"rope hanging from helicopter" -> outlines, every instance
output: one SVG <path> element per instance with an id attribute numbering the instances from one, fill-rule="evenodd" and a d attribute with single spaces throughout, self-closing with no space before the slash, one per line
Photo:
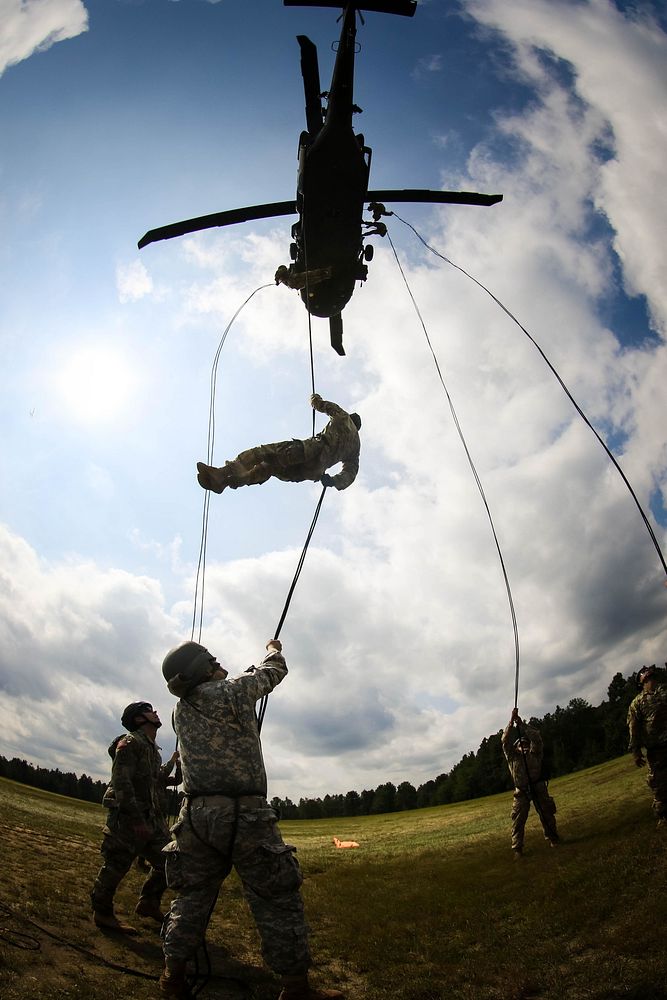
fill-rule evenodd
<path id="1" fill-rule="evenodd" d="M 190 639 L 193 641 L 197 630 L 197 641 L 201 641 L 203 622 L 210 494 L 207 489 L 204 493 L 201 534 L 193 603 L 193 614 Z M 218 368 L 221 353 L 231 327 L 241 312 L 257 292 L 272 285 L 261 285 L 256 288 L 237 309 L 223 332 L 214 357 L 211 370 L 207 441 L 207 464 L 213 464 L 215 437 L 215 414 Z M 283 625 L 300 575 L 304 565 L 306 553 L 316 526 L 327 487 L 323 486 L 315 511 L 280 618 L 273 637 L 278 638 Z M 310 368 L 312 392 L 315 393 L 314 362 L 311 317 L 308 312 Z M 265 695 L 259 702 L 257 713 L 258 729 L 261 730 L 269 695 Z M 312 433 L 315 437 L 315 412 L 313 411 Z M 306 278 L 306 290 L 308 285 Z"/>
<path id="2" fill-rule="evenodd" d="M 454 262 L 428 243 L 414 227 L 396 213 L 392 213 L 397 219 L 410 229 L 430 252 L 463 274 L 490 296 L 493 300 L 520 329 L 534 346 L 558 382 L 579 415 L 597 439 L 617 471 L 628 490 L 640 514 L 655 549 L 664 572 L 667 577 L 667 563 L 654 530 L 633 488 L 615 456 L 576 400 L 561 376 L 540 345 L 518 319 L 490 289 L 462 267 Z"/>
<path id="3" fill-rule="evenodd" d="M 509 605 L 513 631 L 515 655 L 515 690 L 514 697 L 516 706 L 518 695 L 520 657 L 519 634 L 513 598 L 504 558 L 491 512 L 480 477 L 478 473 L 460 424 L 456 410 L 444 379 L 440 365 L 419 307 L 413 294 L 395 248 L 394 244 L 388 231 L 386 234 L 405 285 L 425 335 L 426 341 L 434 361 L 435 367 L 449 406 L 456 429 L 464 449 L 471 470 L 487 514 L 499 559 Z"/>
<path id="4" fill-rule="evenodd" d="M 199 614 L 198 642 L 201 639 L 203 620 L 207 542 L 210 499 L 210 492 L 205 489 L 203 503 L 201 537 L 195 583 L 195 589 L 193 603 L 193 614 L 190 640 L 194 640 L 197 618 Z M 220 356 L 228 334 L 237 317 L 258 291 L 271 286 L 267 285 L 261 285 L 254 290 L 236 310 L 223 332 L 216 351 L 211 369 L 207 440 L 207 463 L 212 465 L 215 439 L 215 408 L 217 384 L 217 375 Z"/>
<path id="5" fill-rule="evenodd" d="M 316 508 L 297 566 L 279 621 L 274 634 L 274 638 L 278 639 L 288 611 L 291 600 L 304 564 L 307 551 L 318 520 L 327 487 L 323 486 Z M 314 360 L 311 313 L 307 309 L 309 344 L 309 351 L 311 378 L 311 392 L 315 394 Z M 260 699 L 257 710 L 257 725 L 260 732 L 263 724 L 269 697 L 267 693 Z M 307 299 L 309 295 L 308 257 L 307 242 L 304 237 L 303 244 L 304 248 L 305 280 L 305 288 Z M 315 437 L 315 409 L 312 413 L 312 436 Z"/>

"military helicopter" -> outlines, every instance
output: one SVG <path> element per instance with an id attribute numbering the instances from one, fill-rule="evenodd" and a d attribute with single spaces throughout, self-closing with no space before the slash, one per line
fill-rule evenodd
<path id="1" fill-rule="evenodd" d="M 502 196 L 465 192 L 418 190 L 368 190 L 372 151 L 361 134 L 355 134 L 352 123 L 353 114 L 362 112 L 353 99 L 357 12 L 364 24 L 361 10 L 413 17 L 417 0 L 364 0 L 342 4 L 336 0 L 283 0 L 285 6 L 343 7 L 342 22 L 330 90 L 321 92 L 316 45 L 304 35 L 296 36 L 301 50 L 301 68 L 305 97 L 306 129 L 299 138 L 296 200 L 223 211 L 148 231 L 137 244 L 140 249 L 151 243 L 206 229 L 298 213 L 299 219 L 291 228 L 290 265 L 278 268 L 276 280 L 298 289 L 310 315 L 329 319 L 331 345 L 339 355 L 344 355 L 342 311 L 354 292 L 355 282 L 366 280 L 374 247 L 363 242 L 367 236 L 386 233 L 386 227 L 380 220 L 387 212 L 384 202 L 452 203 L 490 206 L 502 200 Z M 362 219 L 366 204 L 373 215 L 371 221 Z"/>

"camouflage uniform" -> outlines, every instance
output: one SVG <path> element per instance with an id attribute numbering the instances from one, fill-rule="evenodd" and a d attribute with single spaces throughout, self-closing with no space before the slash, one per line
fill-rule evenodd
<path id="1" fill-rule="evenodd" d="M 667 819 L 667 684 L 658 684 L 653 692 L 643 691 L 636 696 L 630 705 L 627 718 L 630 736 L 629 749 L 636 761 L 641 758 L 642 747 L 646 747 L 646 757 L 648 764 L 647 783 L 654 796 L 653 809 L 658 819 Z"/>
<path id="2" fill-rule="evenodd" d="M 345 489 L 355 480 L 359 466 L 360 442 L 358 430 L 350 415 L 338 405 L 315 394 L 310 398 L 314 408 L 331 417 L 325 428 L 315 436 L 305 440 L 296 439 L 258 446 L 240 453 L 235 460 L 226 463 L 219 472 L 220 482 L 233 489 L 246 485 L 262 484 L 272 477 L 286 482 L 319 481 L 330 467 L 342 461 L 343 467 L 337 475 L 330 477 L 328 484 L 339 490 Z M 202 484 L 207 488 L 205 480 Z"/>
<path id="3" fill-rule="evenodd" d="M 139 729 L 115 741 L 111 781 L 104 794 L 103 804 L 109 810 L 101 850 L 104 863 L 97 876 L 91 895 L 94 911 L 112 915 L 114 893 L 136 858 L 141 855 L 150 862 L 152 869 L 141 890 L 141 899 L 158 905 L 166 887 L 163 849 L 170 839 L 160 800 L 162 792 L 161 759 L 158 746 Z M 143 828 L 147 828 L 148 836 L 143 836 Z"/>
<path id="4" fill-rule="evenodd" d="M 531 798 L 542 825 L 545 838 L 552 843 L 558 843 L 559 838 L 555 816 L 556 808 L 555 803 L 549 794 L 546 782 L 541 777 L 543 750 L 543 742 L 538 730 L 526 725 L 523 735 L 530 741 L 530 747 L 525 753 L 514 745 L 519 731 L 510 724 L 504 730 L 502 738 L 502 746 L 515 787 L 511 816 L 512 824 L 512 849 L 520 852 L 523 848 L 525 825 L 529 814 Z"/>
<path id="5" fill-rule="evenodd" d="M 179 741 L 185 797 L 177 823 L 172 828 L 174 841 L 165 848 L 168 887 L 177 891 L 163 929 L 163 944 L 166 961 L 185 962 L 202 942 L 210 914 L 224 878 L 235 867 L 261 937 L 263 957 L 271 969 L 282 975 L 305 974 L 310 962 L 305 919 L 300 891 L 302 876 L 292 847 L 284 843 L 277 826 L 277 815 L 266 801 L 267 783 L 254 704 L 283 680 L 288 670 L 281 654 L 273 651 L 259 665 L 234 679 L 204 681 L 178 702 L 173 720 Z"/>

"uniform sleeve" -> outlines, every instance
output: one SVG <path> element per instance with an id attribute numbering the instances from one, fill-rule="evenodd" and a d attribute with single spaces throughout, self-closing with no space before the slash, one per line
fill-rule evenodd
<path id="1" fill-rule="evenodd" d="M 330 477 L 331 485 L 340 491 L 345 489 L 355 481 L 358 472 L 359 464 L 358 456 L 355 460 L 350 460 L 343 463 L 341 471 L 334 476 Z"/>
<path id="2" fill-rule="evenodd" d="M 320 412 L 324 413 L 331 418 L 337 416 L 348 416 L 347 411 L 346 411 L 336 403 L 322 399 L 322 397 L 317 394 L 315 394 L 311 397 L 313 408 Z"/>
<path id="3" fill-rule="evenodd" d="M 115 795 L 115 801 L 122 813 L 131 818 L 140 822 L 143 818 L 142 810 L 136 799 L 134 787 L 134 780 L 137 768 L 137 755 L 133 748 L 132 744 L 129 740 L 126 744 L 122 742 L 118 745 L 112 768 L 112 783 Z"/>
<path id="4" fill-rule="evenodd" d="M 501 742 L 503 751 L 507 760 L 510 757 L 514 740 L 513 739 L 513 727 L 510 722 L 503 731 Z"/>
<path id="5" fill-rule="evenodd" d="M 641 753 L 642 741 L 642 732 L 641 721 L 638 714 L 636 700 L 633 700 L 628 711 L 627 721 L 629 730 L 629 744 L 628 748 L 631 753 L 636 754 Z"/>
<path id="6" fill-rule="evenodd" d="M 273 652 L 268 655 L 257 668 L 253 668 L 239 677 L 233 679 L 233 683 L 243 687 L 245 696 L 250 696 L 256 701 L 268 694 L 284 679 L 288 671 L 284 657 L 279 652 Z"/>

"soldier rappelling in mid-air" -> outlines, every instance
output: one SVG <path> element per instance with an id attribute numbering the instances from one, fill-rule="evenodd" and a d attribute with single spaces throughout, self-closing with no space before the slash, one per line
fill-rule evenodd
<path id="1" fill-rule="evenodd" d="M 233 460 L 218 468 L 197 462 L 198 480 L 203 488 L 220 494 L 227 486 L 233 489 L 247 485 L 262 484 L 272 477 L 288 482 L 321 481 L 324 486 L 332 486 L 339 490 L 347 488 L 356 478 L 359 465 L 361 417 L 355 413 L 350 414 L 335 403 L 324 400 L 319 394 L 313 394 L 310 399 L 311 407 L 331 417 L 325 428 L 315 436 L 305 440 L 296 439 L 258 446 L 242 452 Z M 340 462 L 344 463 L 342 469 L 336 476 L 329 476 L 326 470 Z"/>

